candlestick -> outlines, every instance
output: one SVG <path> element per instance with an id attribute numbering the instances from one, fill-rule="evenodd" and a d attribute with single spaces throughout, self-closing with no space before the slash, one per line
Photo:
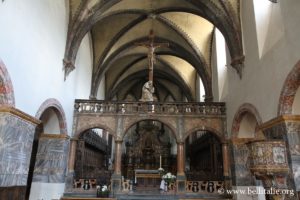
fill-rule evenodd
<path id="1" fill-rule="evenodd" d="M 161 167 L 162 158 L 160 154 L 160 156 L 160 169 Z"/>

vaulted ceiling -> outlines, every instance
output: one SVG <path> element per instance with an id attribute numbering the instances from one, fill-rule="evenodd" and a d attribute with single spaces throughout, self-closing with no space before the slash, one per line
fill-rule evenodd
<path id="1" fill-rule="evenodd" d="M 105 89 L 106 99 L 131 100 L 138 100 L 141 95 L 141 89 L 148 77 L 148 66 L 147 49 L 136 44 L 140 42 L 147 42 L 150 29 L 154 31 L 155 37 L 154 41 L 168 43 L 169 46 L 156 49 L 156 61 L 154 65 L 154 85 L 156 89 L 156 95 L 159 101 L 181 101 L 185 100 L 196 101 L 197 75 L 201 78 L 204 86 L 207 100 L 212 99 L 212 67 L 211 62 L 213 33 L 216 26 L 222 33 L 226 41 L 231 58 L 232 67 L 236 69 L 237 73 L 241 76 L 241 68 L 244 58 L 242 48 L 239 12 L 239 0 L 118 0 L 69 0 L 70 12 L 68 36 L 64 60 L 65 76 L 75 69 L 74 65 L 79 46 L 83 38 L 87 33 L 91 33 L 93 49 L 93 70 L 91 92 L 91 97 L 96 97 L 101 79 L 105 79 Z"/>

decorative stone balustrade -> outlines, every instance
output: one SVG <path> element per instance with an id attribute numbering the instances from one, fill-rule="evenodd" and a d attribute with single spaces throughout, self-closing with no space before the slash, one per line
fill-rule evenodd
<path id="1" fill-rule="evenodd" d="M 102 114 L 106 113 L 119 114 L 138 114 L 147 113 L 158 114 L 177 115 L 181 114 L 188 115 L 225 115 L 226 110 L 225 103 L 219 103 L 211 102 L 207 103 L 201 102 L 193 102 L 171 103 L 149 102 L 127 102 L 113 101 L 91 100 L 86 100 L 76 99 L 75 102 L 75 112 L 80 113 L 97 113 Z"/>

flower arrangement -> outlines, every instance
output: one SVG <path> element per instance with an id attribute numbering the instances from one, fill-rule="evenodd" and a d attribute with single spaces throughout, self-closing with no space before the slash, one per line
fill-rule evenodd
<path id="1" fill-rule="evenodd" d="M 109 196 L 109 192 L 108 187 L 107 185 L 98 185 L 96 186 L 97 192 L 97 197 L 108 197 Z"/>
<path id="2" fill-rule="evenodd" d="M 162 178 L 167 184 L 174 183 L 176 179 L 176 176 L 171 174 L 169 171 L 167 174 L 166 172 L 166 174 L 162 176 Z"/>
<path id="3" fill-rule="evenodd" d="M 159 174 L 162 175 L 164 173 L 164 169 L 160 167 L 158 170 Z"/>

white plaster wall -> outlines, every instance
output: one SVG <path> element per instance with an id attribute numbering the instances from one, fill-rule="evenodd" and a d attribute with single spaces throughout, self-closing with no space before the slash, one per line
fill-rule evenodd
<path id="1" fill-rule="evenodd" d="M 55 98 L 60 102 L 66 115 L 68 134 L 71 134 L 74 99 L 79 98 L 89 98 L 91 81 L 92 65 L 92 54 L 89 36 L 84 38 L 79 50 L 76 61 L 76 70 L 71 73 L 65 82 L 64 80 L 63 65 L 63 60 L 67 36 L 68 18 L 68 0 L 7 0 L 3 2 L 0 0 L 0 56 L 6 66 L 11 78 L 14 89 L 16 105 L 17 108 L 33 116 L 34 116 L 43 102 L 50 98 Z M 42 200 L 59 199 L 64 190 L 64 183 L 32 183 L 30 200 L 44 199 Z"/>
<path id="2" fill-rule="evenodd" d="M 44 133 L 49 134 L 60 134 L 59 120 L 58 119 L 56 113 L 52 110 L 54 109 L 47 109 L 42 115 L 41 119 L 40 119 L 43 123 Z"/>
<path id="3" fill-rule="evenodd" d="M 35 188 L 36 193 L 30 193 L 30 195 L 29 199 L 32 200 L 59 200 L 62 195 L 63 195 L 64 191 L 64 184 L 60 184 L 44 183 L 38 183 L 34 182 L 31 187 Z"/>
<path id="4" fill-rule="evenodd" d="M 62 105 L 66 115 L 69 135 L 71 133 L 74 98 L 88 98 L 90 92 L 92 60 L 91 57 L 91 48 L 88 36 L 85 37 L 81 45 L 76 62 L 76 70 L 71 73 L 65 82 L 64 79 L 62 59 L 64 55 L 67 34 L 68 16 L 68 1 L 62 0 L 11 0 L 0 2 L 0 56 L 7 67 L 13 83 L 17 108 L 35 117 L 35 115 L 40 105 L 49 98 L 56 98 Z"/>
<path id="5" fill-rule="evenodd" d="M 287 1 L 280 1 L 276 5 L 281 12 L 283 24 L 284 35 L 259 59 L 259 54 L 255 25 L 254 9 L 252 1 L 241 1 L 241 12 L 243 35 L 245 54 L 245 66 L 243 72 L 243 77 L 241 80 L 233 68 L 228 68 L 229 92 L 227 98 L 227 109 L 228 131 L 230 132 L 234 115 L 238 111 L 238 107 L 247 102 L 252 104 L 256 107 L 262 118 L 263 122 L 265 122 L 277 116 L 277 112 L 280 93 L 287 75 L 300 58 L 299 54 L 300 50 L 300 41 L 299 37 L 300 33 L 300 12 L 298 11 L 300 8 L 300 1 L 296 0 L 291 0 Z M 267 32 L 268 37 L 272 37 L 272 32 Z M 274 29 L 269 27 L 269 31 Z"/>
<path id="6" fill-rule="evenodd" d="M 200 94 L 201 96 L 200 92 L 201 94 L 200 89 L 200 79 L 199 75 L 196 75 L 196 83 L 195 81 L 196 89 L 196 101 L 200 101 Z"/>
<path id="7" fill-rule="evenodd" d="M 218 81 L 218 97 L 219 97 L 218 101 L 222 101 L 221 100 L 228 95 L 228 88 L 227 82 L 228 84 L 227 77 L 227 73 L 226 60 L 227 62 L 226 53 L 226 47 L 225 40 L 221 32 L 217 29 L 215 30 L 215 34 L 216 46 L 215 44 L 216 52 L 216 61 L 217 65 Z"/>
<path id="8" fill-rule="evenodd" d="M 211 58 L 212 74 L 212 86 L 213 100 L 214 102 L 218 102 L 219 100 L 219 88 L 218 77 L 217 60 L 216 43 L 216 36 L 214 33 L 213 37 L 212 46 Z"/>
<path id="9" fill-rule="evenodd" d="M 292 114 L 297 115 L 299 115 L 300 113 L 300 86 L 297 90 L 294 100 L 292 108 Z"/>
<path id="10" fill-rule="evenodd" d="M 100 84 L 97 92 L 97 96 L 96 98 L 100 100 L 104 100 L 105 98 L 105 78 L 104 76 L 100 82 Z"/>
<path id="11" fill-rule="evenodd" d="M 255 130 L 257 122 L 255 117 L 251 114 L 247 113 L 243 118 L 240 124 L 240 130 L 239 128 L 238 138 L 254 138 L 255 136 Z"/>
<path id="12" fill-rule="evenodd" d="M 200 102 L 204 102 L 205 100 L 205 92 L 204 85 L 201 79 L 199 79 L 199 84 L 200 96 L 200 100 L 199 98 Z"/>

